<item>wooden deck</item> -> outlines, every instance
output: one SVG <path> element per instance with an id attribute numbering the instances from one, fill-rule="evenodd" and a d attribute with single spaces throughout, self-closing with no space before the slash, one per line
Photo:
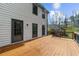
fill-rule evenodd
<path id="1" fill-rule="evenodd" d="M 79 48 L 77 43 L 73 40 L 65 38 L 54 37 L 50 36 L 45 36 L 47 37 L 44 37 L 31 41 L 23 43 L 18 44 L 4 48 L 1 48 L 0 51 L 0 55 L 3 56 L 75 56 L 79 55 Z"/>

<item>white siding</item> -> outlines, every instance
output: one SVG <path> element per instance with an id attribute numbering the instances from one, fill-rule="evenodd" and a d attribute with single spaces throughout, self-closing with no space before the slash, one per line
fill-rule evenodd
<path id="1" fill-rule="evenodd" d="M 25 3 L 21 4 L 23 3 L 16 4 L 12 3 L 13 4 L 9 3 L 7 3 L 1 4 L 0 2 L 0 47 L 3 46 L 8 45 L 6 44 L 11 44 L 11 20 L 12 18 L 15 19 L 23 20 L 24 24 L 23 23 L 24 27 L 24 36 L 23 36 L 25 41 L 31 39 L 32 37 L 32 23 L 37 23 L 38 25 L 38 37 L 42 36 L 42 27 L 40 26 L 45 25 L 46 29 L 45 32 L 48 32 L 46 31 L 47 29 L 47 17 L 46 19 L 42 19 L 42 11 L 40 7 L 38 7 L 38 16 L 37 16 L 33 14 L 32 13 L 32 4 Z M 25 25 L 28 24 L 28 27 Z"/>
<path id="2" fill-rule="evenodd" d="M 10 40 L 11 36 L 11 24 L 10 26 L 11 23 L 9 19 L 5 18 L 1 17 L 3 18 L 0 17 L 0 46 L 3 46 L 11 43 L 11 38 Z"/>

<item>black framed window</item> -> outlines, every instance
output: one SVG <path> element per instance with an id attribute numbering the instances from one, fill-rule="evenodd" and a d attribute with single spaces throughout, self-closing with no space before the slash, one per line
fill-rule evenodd
<path id="1" fill-rule="evenodd" d="M 12 38 L 12 43 L 22 41 L 23 39 L 23 21 L 22 20 L 12 19 L 11 24 L 12 24 L 11 27 L 11 33 L 12 35 L 11 34 Z"/>
<path id="2" fill-rule="evenodd" d="M 33 2 L 32 6 L 33 4 L 33 11 L 32 9 L 33 14 L 38 15 L 38 8 Z"/>
<path id="3" fill-rule="evenodd" d="M 37 37 L 38 35 L 38 24 L 32 23 L 32 37 Z"/>
<path id="4" fill-rule="evenodd" d="M 42 11 L 42 18 L 45 19 L 45 13 L 46 12 Z"/>
<path id="5" fill-rule="evenodd" d="M 42 18 L 45 19 L 45 14 L 42 14 Z"/>
<path id="6" fill-rule="evenodd" d="M 45 25 L 42 25 L 42 35 L 45 35 Z"/>

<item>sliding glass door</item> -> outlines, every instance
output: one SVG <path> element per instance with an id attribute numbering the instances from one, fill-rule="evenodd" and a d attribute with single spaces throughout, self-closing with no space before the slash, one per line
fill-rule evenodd
<path id="1" fill-rule="evenodd" d="M 12 19 L 12 43 L 22 41 L 23 39 L 23 21 L 20 20 Z"/>

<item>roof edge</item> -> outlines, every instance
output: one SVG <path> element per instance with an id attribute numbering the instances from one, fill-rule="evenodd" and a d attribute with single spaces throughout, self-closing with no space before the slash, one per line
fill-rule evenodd
<path id="1" fill-rule="evenodd" d="M 47 12 L 48 13 L 50 12 L 40 3 L 33 3 L 36 5 Z"/>

